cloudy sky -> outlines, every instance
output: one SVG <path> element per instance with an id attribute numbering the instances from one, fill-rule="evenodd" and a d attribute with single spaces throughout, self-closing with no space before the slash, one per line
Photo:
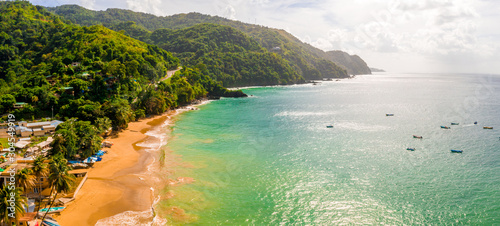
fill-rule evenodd
<path id="1" fill-rule="evenodd" d="M 491 73 L 500 74 L 500 1 L 494 0 L 346 0 L 101 0 L 30 0 L 34 4 L 48 6 L 67 4 L 77 4 L 93 10 L 104 10 L 108 8 L 121 8 L 150 13 L 161 16 L 192 12 L 198 12 L 286 30 L 302 40 L 324 50 L 341 50 L 361 56 L 370 66 L 384 69 L 393 72 L 410 72 Z"/>

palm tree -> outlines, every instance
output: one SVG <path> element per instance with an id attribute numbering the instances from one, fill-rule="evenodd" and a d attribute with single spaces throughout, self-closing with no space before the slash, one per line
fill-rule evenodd
<path id="1" fill-rule="evenodd" d="M 36 209 L 37 213 L 41 205 L 41 195 L 42 185 L 41 178 L 43 177 L 47 177 L 49 172 L 48 165 L 48 164 L 44 162 L 47 160 L 43 155 L 39 155 L 34 161 L 31 168 L 33 172 L 37 179 L 38 190 L 39 198 L 39 204 Z"/>
<path id="2" fill-rule="evenodd" d="M 18 221 L 19 217 L 25 213 L 25 206 L 27 206 L 27 198 L 21 195 L 22 194 L 22 190 L 18 188 L 10 189 L 12 187 L 4 186 L 0 191 L 0 222 L 5 224 L 10 223 L 13 221 Z M 11 207 L 11 199 L 14 203 L 14 209 L 10 209 Z M 14 218 L 10 217 L 14 215 Z"/>
<path id="3" fill-rule="evenodd" d="M 58 193 L 63 192 L 69 192 L 72 188 L 75 183 L 76 179 L 73 175 L 67 172 L 72 169 L 67 164 L 67 160 L 62 157 L 62 155 L 58 155 L 53 157 L 50 163 L 50 167 L 49 182 L 51 186 L 51 196 L 55 189 L 56 192 L 48 209 L 49 210 L 52 206 Z M 50 212 L 46 211 L 42 219 L 42 223 L 45 218 L 48 212 Z"/>
<path id="4" fill-rule="evenodd" d="M 24 168 L 22 169 L 17 171 L 17 172 L 15 175 L 15 182 L 16 180 L 18 186 L 22 188 L 25 193 L 30 189 L 34 187 L 35 185 L 36 179 L 34 175 L 33 176 L 33 171 L 29 168 Z"/>

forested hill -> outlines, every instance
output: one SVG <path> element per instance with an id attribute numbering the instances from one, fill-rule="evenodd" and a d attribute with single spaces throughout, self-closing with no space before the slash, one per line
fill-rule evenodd
<path id="1" fill-rule="evenodd" d="M 97 139 L 97 134 L 110 128 L 121 129 L 127 127 L 127 122 L 153 114 L 159 114 L 176 107 L 207 96 L 217 97 L 224 96 L 246 96 L 240 91 L 229 91 L 208 76 L 206 68 L 202 65 L 186 67 L 171 77 L 158 82 L 167 75 L 167 70 L 178 68 L 180 60 L 170 53 L 156 46 L 145 43 L 100 25 L 84 27 L 65 22 L 42 7 L 34 6 L 24 1 L 0 2 L 0 114 L 4 115 L 1 121 L 6 121 L 6 112 L 16 115 L 16 121 L 37 119 L 54 115 L 56 119 L 67 120 L 75 117 L 77 121 L 69 120 L 67 125 L 61 127 L 63 131 L 55 131 L 63 138 L 74 139 L 76 127 L 83 128 L 82 139 Z M 72 148 L 85 150 L 82 156 L 88 156 L 96 151 L 98 146 Z M 74 157 L 75 152 L 67 152 L 60 150 L 68 158 Z M 15 102 L 20 102 L 21 108 L 14 109 Z"/>
<path id="2" fill-rule="evenodd" d="M 362 68 L 362 71 L 369 71 L 368 67 L 364 68 L 366 63 L 351 65 L 344 65 L 339 61 L 332 61 L 325 52 L 310 45 L 302 42 L 284 30 L 274 29 L 256 25 L 248 24 L 215 16 L 210 16 L 197 13 L 180 14 L 164 17 L 158 17 L 150 14 L 135 12 L 129 10 L 115 9 L 109 9 L 105 11 L 92 11 L 76 5 L 64 5 L 53 8 L 47 8 L 51 11 L 75 23 L 83 25 L 89 25 L 102 24 L 106 26 L 115 25 L 119 23 L 131 21 L 135 22 L 139 27 L 143 27 L 150 31 L 152 31 L 163 28 L 176 29 L 181 29 L 204 23 L 209 23 L 230 26 L 243 32 L 253 38 L 269 51 L 274 52 L 280 55 L 285 59 L 291 62 L 297 72 L 305 78 L 310 79 L 325 77 L 347 77 L 347 73 L 342 69 L 344 68 L 351 72 L 361 71 L 355 68 Z M 351 61 L 358 62 L 356 59 Z"/>
<path id="3" fill-rule="evenodd" d="M 190 66 L 203 65 L 207 68 L 208 75 L 218 81 L 222 82 L 224 86 L 228 87 L 262 85 L 290 84 L 301 83 L 305 81 L 294 69 L 289 62 L 285 60 L 277 54 L 270 52 L 261 46 L 254 40 L 250 38 L 242 32 L 228 26 L 224 26 L 212 24 L 200 24 L 188 28 L 175 30 L 169 29 L 160 29 L 150 32 L 138 26 L 133 21 L 110 26 L 110 28 L 120 31 L 124 31 L 126 35 L 157 45 L 162 48 L 175 53 L 180 59 L 183 65 Z"/>

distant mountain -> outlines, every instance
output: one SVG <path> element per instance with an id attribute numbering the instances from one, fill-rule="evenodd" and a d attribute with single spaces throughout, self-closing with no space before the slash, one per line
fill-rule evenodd
<path id="1" fill-rule="evenodd" d="M 387 72 L 385 70 L 376 68 L 371 68 L 369 69 L 373 72 Z"/>
<path id="2" fill-rule="evenodd" d="M 326 58 L 339 64 L 346 68 L 349 74 L 357 75 L 364 74 L 371 74 L 371 70 L 370 69 L 367 65 L 359 56 L 355 55 L 349 55 L 348 53 L 340 51 L 329 51 L 327 52 L 326 53 Z"/>
<path id="3" fill-rule="evenodd" d="M 143 27 L 151 32 L 161 28 L 177 29 L 181 29 L 204 23 L 209 23 L 230 26 L 245 33 L 256 40 L 263 47 L 270 51 L 278 54 L 291 63 L 297 73 L 307 79 L 311 79 L 348 77 L 348 74 L 369 74 L 370 70 L 362 59 L 356 56 L 345 55 L 343 58 L 333 57 L 321 50 L 303 42 L 287 32 L 282 30 L 244 23 L 237 21 L 230 20 L 216 16 L 203 15 L 198 13 L 180 14 L 164 17 L 158 17 L 151 14 L 135 12 L 129 10 L 115 9 L 108 9 L 105 11 L 92 11 L 76 5 L 65 5 L 47 9 L 75 23 L 88 26 L 89 25 L 101 24 L 106 26 L 110 26 L 125 22 L 132 21 L 136 23 L 138 27 Z M 346 58 L 353 58 L 348 60 Z"/>

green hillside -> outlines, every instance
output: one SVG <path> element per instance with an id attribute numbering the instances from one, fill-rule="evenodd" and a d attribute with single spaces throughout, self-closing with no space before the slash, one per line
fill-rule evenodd
<path id="1" fill-rule="evenodd" d="M 65 22 L 42 7 L 34 6 L 27 2 L 18 1 L 14 2 L 0 2 L 0 110 L 1 114 L 12 113 L 16 116 L 16 121 L 37 119 L 43 117 L 50 117 L 53 113 L 55 117 L 63 120 L 74 118 L 85 121 L 96 131 L 101 132 L 110 127 L 117 129 L 125 128 L 128 122 L 152 114 L 159 114 L 167 110 L 206 96 L 218 97 L 223 96 L 246 96 L 240 91 L 229 91 L 213 80 L 207 74 L 207 69 L 200 65 L 184 68 L 168 79 L 158 82 L 167 75 L 167 70 L 178 68 L 180 60 L 168 52 L 156 46 L 145 43 L 100 25 L 84 27 Z M 23 102 L 23 108 L 14 109 L 15 102 Z"/>
<path id="2" fill-rule="evenodd" d="M 347 77 L 348 73 L 342 68 L 346 68 L 350 71 L 356 71 L 338 62 L 333 62 L 327 57 L 325 52 L 301 41 L 285 31 L 261 26 L 248 24 L 237 21 L 230 20 L 215 16 L 210 16 L 197 13 L 180 14 L 164 17 L 158 17 L 150 14 L 134 12 L 129 10 L 115 9 L 109 9 L 105 11 L 92 11 L 76 5 L 64 5 L 53 8 L 49 8 L 49 10 L 75 23 L 86 25 L 102 24 L 109 27 L 119 23 L 133 21 L 139 26 L 151 31 L 163 28 L 176 29 L 181 29 L 204 23 L 210 23 L 229 26 L 241 31 L 253 38 L 265 48 L 270 51 L 278 54 L 291 63 L 297 73 L 307 79 L 319 79 L 325 77 Z M 356 65 L 356 67 L 363 67 L 363 65 Z"/>
<path id="3" fill-rule="evenodd" d="M 260 46 L 257 42 L 241 32 L 231 27 L 212 24 L 201 24 L 183 29 L 160 29 L 150 32 L 137 26 L 133 21 L 110 26 L 110 28 L 126 32 L 124 33 L 132 37 L 149 42 L 174 53 L 180 58 L 183 65 L 189 66 L 202 65 L 206 66 L 209 75 L 216 80 L 222 82 L 227 87 L 261 85 L 293 84 L 304 82 L 303 78 L 290 66 L 289 62 L 285 60 L 277 54 L 268 51 Z"/>

